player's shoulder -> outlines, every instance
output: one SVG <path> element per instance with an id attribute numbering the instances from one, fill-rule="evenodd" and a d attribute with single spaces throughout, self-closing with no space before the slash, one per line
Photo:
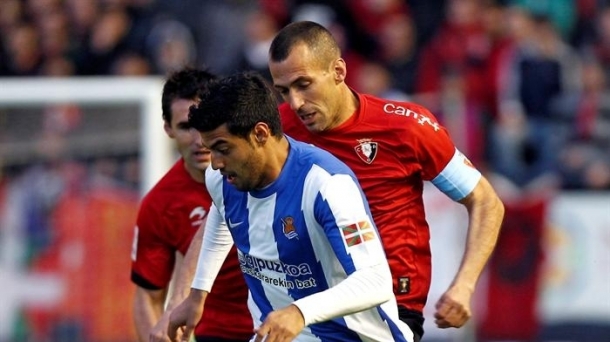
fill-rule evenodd
<path id="1" fill-rule="evenodd" d="M 310 143 L 304 142 L 288 136 L 287 137 L 291 146 L 291 150 L 298 155 L 297 160 L 302 162 L 309 163 L 313 163 L 317 161 L 324 160 L 331 160 L 336 159 L 331 153 L 325 150 Z"/>
<path id="2" fill-rule="evenodd" d="M 182 159 L 180 159 L 168 171 L 144 196 L 142 200 L 142 206 L 147 206 L 162 207 L 169 203 L 175 202 L 175 199 L 179 198 L 186 199 L 188 194 L 203 191 L 201 185 L 189 176 L 184 167 L 184 163 Z"/>
<path id="3" fill-rule="evenodd" d="M 177 187 L 182 185 L 187 184 L 191 181 L 195 182 L 189 177 L 185 177 L 188 175 L 185 170 L 184 163 L 182 159 L 180 159 L 163 175 L 151 189 L 148 194 L 155 196 L 160 193 L 171 191 Z"/>
<path id="4" fill-rule="evenodd" d="M 208 167 L 205 172 L 205 184 L 210 196 L 214 199 L 218 199 L 220 195 L 223 196 L 223 186 L 224 180 L 222 175 L 219 170 Z"/>
<path id="5" fill-rule="evenodd" d="M 332 174 L 341 173 L 350 173 L 351 171 L 348 166 L 328 151 L 308 143 L 302 142 L 288 137 L 294 150 L 298 153 L 297 162 L 303 167 L 310 169 L 314 164 L 322 171 Z"/>

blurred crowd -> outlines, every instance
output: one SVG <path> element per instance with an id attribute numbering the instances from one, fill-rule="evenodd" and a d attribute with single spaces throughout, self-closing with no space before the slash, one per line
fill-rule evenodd
<path id="1" fill-rule="evenodd" d="M 607 88 L 610 71 L 610 0 L 277 0 L 0 0 L 0 77 L 53 77 L 119 75 L 123 76 L 164 75 L 185 65 L 204 66 L 221 75 L 247 69 L 257 70 L 267 77 L 267 50 L 274 35 L 283 25 L 296 20 L 311 20 L 323 24 L 333 32 L 341 44 L 348 67 L 347 83 L 356 90 L 388 98 L 418 102 L 429 108 L 449 130 L 458 146 L 482 169 L 500 176 L 518 188 L 527 188 L 541 183 L 564 189 L 610 190 L 610 93 Z"/>

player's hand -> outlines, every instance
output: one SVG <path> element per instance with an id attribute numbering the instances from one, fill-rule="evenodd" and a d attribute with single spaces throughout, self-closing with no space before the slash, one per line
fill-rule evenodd
<path id="1" fill-rule="evenodd" d="M 292 341 L 302 330 L 305 326 L 303 316 L 299 309 L 294 305 L 290 305 L 282 309 L 271 312 L 260 327 L 253 329 L 256 334 L 255 342 L 285 342 Z"/>
<path id="2" fill-rule="evenodd" d="M 171 342 L 167 333 L 169 324 L 170 315 L 171 311 L 165 311 L 155 326 L 150 330 L 149 337 L 149 342 Z M 182 336 L 182 331 L 179 329 L 177 336 L 177 339 L 180 339 Z"/>
<path id="3" fill-rule="evenodd" d="M 458 328 L 464 325 L 471 316 L 470 302 L 472 294 L 472 291 L 463 287 L 456 286 L 452 286 L 443 294 L 435 305 L 436 311 L 434 315 L 436 325 L 440 328 L 446 328 L 453 327 Z"/>
<path id="4" fill-rule="evenodd" d="M 203 306 L 205 298 L 205 295 L 202 296 L 202 291 L 192 289 L 188 297 L 171 312 L 167 330 L 167 334 L 171 342 L 189 342 L 197 324 L 200 320 L 203 313 Z"/>

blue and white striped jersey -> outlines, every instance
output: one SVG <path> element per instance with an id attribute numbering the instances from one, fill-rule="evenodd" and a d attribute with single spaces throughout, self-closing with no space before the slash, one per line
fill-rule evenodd
<path id="1" fill-rule="evenodd" d="M 277 180 L 265 189 L 247 192 L 239 191 L 225 180 L 220 173 L 210 168 L 206 173 L 206 184 L 218 210 L 209 214 L 222 216 L 227 225 L 218 225 L 217 218 L 208 218 L 201 255 L 193 287 L 209 291 L 216 271 L 208 265 L 217 261 L 218 246 L 226 243 L 229 231 L 237 247 L 240 265 L 250 291 L 249 306 L 256 326 L 260 326 L 270 312 L 294 303 L 304 315 L 306 327 L 296 340 L 301 341 L 412 341 L 412 334 L 407 325 L 399 320 L 388 264 L 367 203 L 354 174 L 347 166 L 325 151 L 289 138 L 290 150 L 287 160 Z"/>

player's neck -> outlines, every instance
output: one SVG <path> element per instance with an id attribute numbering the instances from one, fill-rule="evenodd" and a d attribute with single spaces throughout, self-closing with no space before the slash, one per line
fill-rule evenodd
<path id="1" fill-rule="evenodd" d="M 185 168 L 187 172 L 193 180 L 199 183 L 205 183 L 205 179 L 204 174 L 205 176 L 205 171 L 200 169 L 189 166 L 185 160 Z"/>
<path id="2" fill-rule="evenodd" d="M 289 148 L 290 150 L 290 145 L 286 137 L 283 137 L 279 140 L 270 142 L 273 145 L 269 145 L 269 151 L 268 155 L 270 156 L 266 164 L 265 170 L 267 170 L 264 178 L 265 180 L 259 189 L 260 190 L 268 186 L 277 180 L 288 158 Z M 275 137 L 269 138 L 275 140 Z"/>
<path id="3" fill-rule="evenodd" d="M 340 98 L 342 99 L 338 108 L 337 107 L 338 112 L 337 119 L 331 126 L 330 129 L 338 127 L 349 120 L 355 113 L 359 106 L 359 99 L 356 93 L 354 93 L 346 84 L 341 90 Z"/>

